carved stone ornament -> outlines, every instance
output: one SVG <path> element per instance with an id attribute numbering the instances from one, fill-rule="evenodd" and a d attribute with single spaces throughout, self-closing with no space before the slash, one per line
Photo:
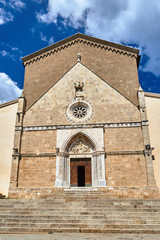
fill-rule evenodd
<path id="1" fill-rule="evenodd" d="M 78 124 L 85 123 L 89 120 L 90 120 L 93 115 L 94 111 L 93 112 L 93 107 L 89 101 L 87 100 L 77 99 L 73 99 L 66 107 L 66 115 L 67 119 L 71 122 L 77 123 Z"/>
<path id="2" fill-rule="evenodd" d="M 92 149 L 92 148 L 88 143 L 81 139 L 79 140 L 71 146 L 70 151 L 70 153 L 78 154 L 79 153 L 90 153 Z"/>

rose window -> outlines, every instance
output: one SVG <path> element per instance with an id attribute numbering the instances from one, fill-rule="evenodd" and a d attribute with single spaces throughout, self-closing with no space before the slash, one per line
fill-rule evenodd
<path id="1" fill-rule="evenodd" d="M 92 117 L 93 113 L 93 108 L 91 104 L 88 100 L 74 99 L 68 104 L 68 106 L 66 108 L 66 116 L 68 120 L 74 123 L 79 123 L 79 124 L 87 122 Z"/>
<path id="2" fill-rule="evenodd" d="M 84 118 L 86 116 L 87 112 L 87 108 L 84 106 L 77 106 L 73 109 L 73 113 L 74 117 L 75 117 L 79 119 Z"/>

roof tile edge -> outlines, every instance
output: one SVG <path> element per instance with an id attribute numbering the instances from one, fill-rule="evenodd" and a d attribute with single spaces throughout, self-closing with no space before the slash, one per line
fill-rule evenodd
<path id="1" fill-rule="evenodd" d="M 17 99 L 4 103 L 0 104 L 0 108 L 2 108 L 13 104 L 18 103 L 18 99 Z"/>
<path id="2" fill-rule="evenodd" d="M 22 58 L 23 62 L 23 63 L 39 56 L 53 50 L 54 49 L 66 44 L 80 38 L 85 40 L 103 45 L 118 49 L 124 51 L 130 52 L 130 53 L 138 55 L 139 53 L 139 49 L 133 48 L 119 44 L 107 41 L 93 37 L 84 34 L 78 33 L 76 33 L 76 34 L 62 40 L 58 42 L 44 48 L 37 51 Z"/>
<path id="3" fill-rule="evenodd" d="M 156 93 L 148 92 L 144 92 L 145 97 L 151 97 L 156 98 L 160 98 L 160 93 Z"/>

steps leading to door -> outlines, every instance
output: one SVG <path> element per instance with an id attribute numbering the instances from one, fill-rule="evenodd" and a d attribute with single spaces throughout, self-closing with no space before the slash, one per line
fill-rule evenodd
<path id="1" fill-rule="evenodd" d="M 57 232 L 105 232 L 130 233 L 128 232 L 137 233 L 160 233 L 160 200 L 152 199 L 107 199 L 106 193 L 97 191 L 77 191 L 64 191 L 55 193 L 50 199 L 0 199 L 0 233 L 20 233 Z"/>

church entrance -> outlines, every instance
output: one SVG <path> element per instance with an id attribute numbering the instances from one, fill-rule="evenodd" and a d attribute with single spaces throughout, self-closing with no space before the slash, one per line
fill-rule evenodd
<path id="1" fill-rule="evenodd" d="M 71 180 L 70 178 L 71 187 L 87 187 L 92 186 L 91 169 L 91 158 L 71 158 L 70 161 L 70 174 Z"/>

